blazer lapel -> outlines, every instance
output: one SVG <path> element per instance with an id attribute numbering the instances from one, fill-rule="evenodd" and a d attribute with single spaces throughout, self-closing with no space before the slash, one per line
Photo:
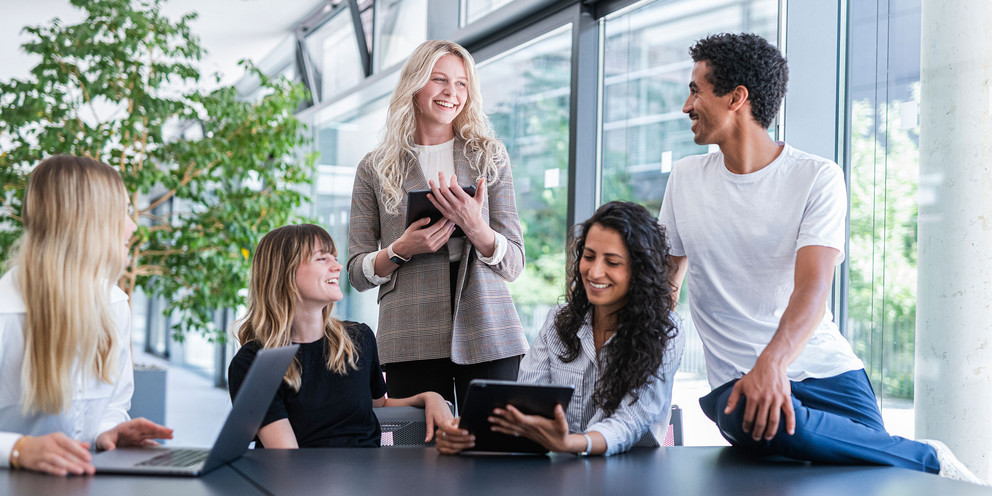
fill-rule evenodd
<path id="1" fill-rule="evenodd" d="M 461 139 L 456 137 L 453 148 L 454 169 L 460 185 L 464 186 L 475 185 L 477 178 L 477 174 L 472 167 L 465 155 L 464 150 L 465 142 Z"/>
<path id="2" fill-rule="evenodd" d="M 453 160 L 455 173 L 457 177 L 459 185 L 463 186 L 476 185 L 477 179 L 477 174 L 466 157 L 464 152 L 465 142 L 460 138 L 456 136 L 453 146 Z M 457 285 L 456 292 L 456 310 L 461 298 L 461 293 L 465 286 L 466 272 L 467 265 L 470 261 L 473 254 L 473 247 L 466 237 L 462 250 L 461 262 L 459 265 L 459 272 L 456 281 Z M 488 216 L 488 205 L 483 205 L 483 216 Z"/>
<path id="3" fill-rule="evenodd" d="M 476 186 L 479 176 L 478 171 L 474 168 L 466 157 L 464 151 L 465 142 L 456 136 L 453 149 L 455 172 L 458 178 L 458 183 L 462 186 Z M 485 219 L 489 219 L 489 207 L 488 202 L 482 206 L 482 214 Z"/>
<path id="4" fill-rule="evenodd" d="M 418 160 L 413 158 L 409 158 L 406 165 L 407 171 L 403 186 L 406 192 L 430 189 Z M 405 197 L 403 200 L 405 206 Z"/>

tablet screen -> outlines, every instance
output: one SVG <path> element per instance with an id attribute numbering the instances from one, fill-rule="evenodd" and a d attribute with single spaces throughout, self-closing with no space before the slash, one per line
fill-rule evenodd
<path id="1" fill-rule="evenodd" d="M 427 225 L 432 225 L 438 221 L 443 217 L 439 210 L 433 205 L 427 197 L 431 190 L 419 190 L 408 192 L 408 197 L 405 227 L 409 227 L 413 222 L 426 217 L 431 217 L 431 222 Z M 462 186 L 462 190 L 470 196 L 474 196 L 476 192 L 475 186 Z M 461 228 L 456 226 L 455 230 L 452 235 L 452 237 L 466 236 Z"/>

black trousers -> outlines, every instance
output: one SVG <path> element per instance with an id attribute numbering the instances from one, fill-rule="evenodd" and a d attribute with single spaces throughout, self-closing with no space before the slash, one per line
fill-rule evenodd
<path id="1" fill-rule="evenodd" d="M 390 363 L 382 366 L 386 376 L 387 388 L 390 396 L 396 398 L 410 397 L 425 391 L 433 391 L 438 393 L 448 401 L 456 404 L 457 412 L 461 412 L 461 404 L 467 391 L 469 382 L 474 379 L 516 380 L 521 356 L 516 356 L 497 360 L 466 365 L 456 364 L 448 358 Z"/>

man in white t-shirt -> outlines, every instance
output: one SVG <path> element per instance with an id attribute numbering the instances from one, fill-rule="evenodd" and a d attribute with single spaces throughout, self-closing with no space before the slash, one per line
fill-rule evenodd
<path id="1" fill-rule="evenodd" d="M 837 164 L 772 140 L 767 131 L 784 98 L 788 76 L 787 62 L 777 48 L 753 34 L 720 34 L 698 41 L 689 51 L 695 62 L 683 111 L 691 118 L 695 143 L 718 145 L 720 151 L 679 160 L 671 172 L 658 222 L 666 227 L 676 267 L 672 282 L 679 289 L 688 270 L 691 285 L 690 313 L 703 343 L 712 392 L 699 402 L 732 445 L 763 454 L 775 454 L 816 462 L 893 465 L 981 483 L 940 442 L 916 442 L 887 434 L 864 367 L 836 326 L 826 304 L 834 272 L 844 257 L 847 202 L 843 172 Z"/>

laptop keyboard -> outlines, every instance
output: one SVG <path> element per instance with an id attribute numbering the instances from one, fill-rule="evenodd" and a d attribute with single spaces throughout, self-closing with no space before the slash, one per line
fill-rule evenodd
<path id="1" fill-rule="evenodd" d="M 199 449 L 176 449 L 161 454 L 136 465 L 139 466 L 185 467 L 189 467 L 204 461 L 207 457 L 210 451 Z"/>

